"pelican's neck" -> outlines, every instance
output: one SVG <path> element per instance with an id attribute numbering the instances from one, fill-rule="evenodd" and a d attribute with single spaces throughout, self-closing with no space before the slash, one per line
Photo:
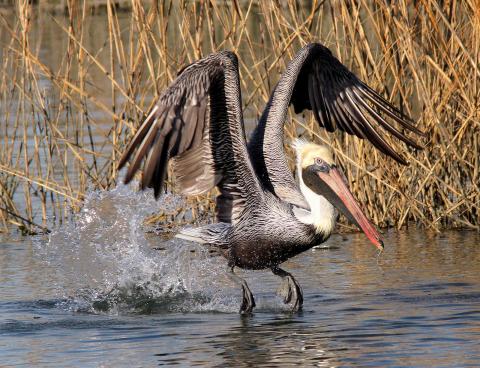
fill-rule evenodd
<path id="1" fill-rule="evenodd" d="M 297 165 L 297 174 L 299 179 L 299 183 L 301 191 L 309 205 L 311 210 L 307 211 L 299 208 L 294 208 L 294 213 L 298 220 L 304 223 L 313 225 L 317 233 L 322 233 L 328 237 L 334 229 L 336 222 L 337 214 L 334 206 L 322 196 L 312 191 L 304 182 L 301 173 L 301 167 Z"/>

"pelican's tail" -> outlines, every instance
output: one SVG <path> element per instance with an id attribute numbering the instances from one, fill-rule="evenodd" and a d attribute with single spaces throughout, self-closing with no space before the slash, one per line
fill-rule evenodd
<path id="1" fill-rule="evenodd" d="M 182 229 L 179 233 L 175 235 L 176 238 L 180 238 L 181 239 L 199 243 L 202 244 L 208 243 L 200 230 L 199 232 L 199 228 L 184 228 L 186 229 Z"/>
<path id="2" fill-rule="evenodd" d="M 207 244 L 216 246 L 222 248 L 227 248 L 228 244 L 226 240 L 227 238 L 226 236 L 228 231 L 231 227 L 231 224 L 225 223 L 216 223 L 194 228 L 185 228 L 180 231 L 175 237 L 186 240 L 196 242 L 202 244 Z"/>

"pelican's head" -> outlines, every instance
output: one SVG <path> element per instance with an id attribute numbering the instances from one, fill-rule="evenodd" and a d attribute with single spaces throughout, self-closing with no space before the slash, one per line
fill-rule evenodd
<path id="1" fill-rule="evenodd" d="M 325 204 L 326 200 L 337 209 L 362 230 L 374 245 L 383 250 L 383 244 L 377 231 L 364 214 L 349 189 L 344 179 L 344 175 L 335 163 L 332 152 L 328 147 L 312 143 L 299 139 L 294 142 L 294 146 L 297 157 L 297 169 L 300 181 L 300 187 L 310 206 L 312 215 L 317 217 L 320 224 L 326 214 L 317 212 L 322 212 L 329 211 Z"/>

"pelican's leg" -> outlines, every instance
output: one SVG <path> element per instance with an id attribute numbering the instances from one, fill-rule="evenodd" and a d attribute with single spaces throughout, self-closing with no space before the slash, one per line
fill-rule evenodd
<path id="1" fill-rule="evenodd" d="M 240 310 L 240 314 L 250 314 L 255 306 L 255 301 L 253 295 L 248 286 L 245 280 L 238 276 L 234 272 L 234 266 L 230 266 L 228 272 L 228 276 L 236 283 L 242 287 L 242 294 L 243 292 L 242 300 L 242 304 Z"/>
<path id="2" fill-rule="evenodd" d="M 282 277 L 283 281 L 282 287 L 280 291 L 281 296 L 283 296 L 285 305 L 292 302 L 293 306 L 292 310 L 297 311 L 301 309 L 303 304 L 303 294 L 300 286 L 295 279 L 290 273 L 283 270 L 277 267 L 271 267 L 272 273 L 278 276 Z"/>

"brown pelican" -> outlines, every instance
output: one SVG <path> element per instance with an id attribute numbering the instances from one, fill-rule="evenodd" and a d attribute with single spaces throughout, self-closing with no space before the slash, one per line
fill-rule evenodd
<path id="1" fill-rule="evenodd" d="M 200 194 L 216 186 L 220 192 L 216 199 L 216 211 L 217 223 L 181 231 L 179 237 L 216 247 L 227 258 L 230 277 L 242 287 L 243 297 L 240 313 L 250 313 L 255 305 L 254 298 L 246 282 L 233 273 L 235 267 L 258 270 L 268 268 L 284 280 L 284 303 L 292 303 L 294 311 L 302 307 L 303 299 L 301 288 L 291 274 L 278 267 L 284 261 L 327 240 L 334 228 L 339 211 L 360 228 L 374 245 L 382 250 L 383 244 L 377 231 L 364 214 L 348 188 L 341 171 L 336 165 L 329 148 L 300 140 L 295 143 L 299 184 L 295 182 L 286 160 L 283 129 L 288 107 L 293 104 L 295 111 L 312 110 L 318 123 L 330 132 L 338 129 L 368 140 L 382 152 L 403 164 L 408 163 L 387 144 L 378 131 L 383 128 L 410 146 L 422 148 L 385 119 L 397 122 L 406 130 L 421 134 L 412 121 L 360 80 L 334 57 L 328 48 L 317 43 L 304 46 L 287 67 L 271 96 L 247 147 L 243 120 L 237 56 L 227 51 L 212 54 L 182 69 L 177 77 L 163 93 L 127 147 L 119 163 L 119 169 L 134 155 L 124 181 L 130 182 L 145 158 L 141 188 L 152 187 L 157 198 L 161 194 L 166 179 L 168 161 L 172 161 L 176 184 L 181 193 L 188 195 Z"/>

